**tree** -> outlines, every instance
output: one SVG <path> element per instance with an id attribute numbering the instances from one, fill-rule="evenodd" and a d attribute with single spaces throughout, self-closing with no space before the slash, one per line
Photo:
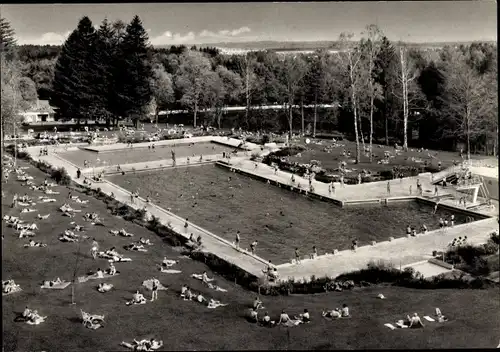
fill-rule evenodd
<path id="1" fill-rule="evenodd" d="M 152 75 L 152 69 L 148 59 L 149 42 L 148 35 L 142 24 L 140 19 L 137 14 L 127 26 L 123 38 L 119 43 L 118 47 L 117 68 L 115 72 L 117 99 L 115 107 L 119 116 L 131 118 L 136 127 L 139 120 L 148 111 L 152 96 L 152 92 L 150 82 Z"/>
<path id="2" fill-rule="evenodd" d="M 246 106 L 245 113 L 245 127 L 248 128 L 249 126 L 249 116 L 251 107 L 252 99 L 253 94 L 257 87 L 257 77 L 254 71 L 255 69 L 255 58 L 251 57 L 251 53 L 246 53 L 244 59 L 244 61 L 240 61 L 240 68 L 242 75 L 244 85 L 245 99 Z"/>
<path id="3" fill-rule="evenodd" d="M 418 89 L 415 80 L 418 76 L 418 73 L 415 62 L 409 54 L 409 51 L 407 47 L 404 43 L 399 43 L 398 53 L 399 55 L 399 66 L 398 79 L 401 85 L 401 95 L 399 96 L 402 101 L 403 105 L 403 147 L 406 152 L 408 149 L 408 132 L 407 134 L 410 106 L 410 102 L 409 98 L 411 94 L 410 92 L 418 94 Z"/>
<path id="4" fill-rule="evenodd" d="M 35 102 L 38 98 L 35 84 L 30 78 L 26 77 L 20 77 L 18 84 L 21 101 L 21 109 L 25 110 L 31 106 L 33 102 Z"/>
<path id="5" fill-rule="evenodd" d="M 369 98 L 369 119 L 370 123 L 369 146 L 370 153 L 369 157 L 371 163 L 373 160 L 373 118 L 375 106 L 374 102 L 377 99 L 381 99 L 382 95 L 382 87 L 375 82 L 376 72 L 375 73 L 376 68 L 375 61 L 381 50 L 381 39 L 383 35 L 379 28 L 375 25 L 368 25 L 366 29 L 367 40 L 362 40 L 361 45 L 364 52 L 367 67 L 367 72 L 366 72 L 368 87 L 367 91 Z"/>
<path id="6" fill-rule="evenodd" d="M 180 100 L 181 104 L 189 109 L 193 112 L 193 126 L 196 127 L 198 111 L 203 108 L 206 100 L 206 90 L 208 79 L 211 72 L 211 65 L 210 60 L 201 53 L 197 51 L 187 50 L 180 57 L 180 65 L 175 80 L 176 86 L 180 89 L 182 96 Z"/>
<path id="7" fill-rule="evenodd" d="M 11 27 L 10 23 L 4 18 L 0 16 L 0 52 L 7 55 L 6 58 L 11 59 L 14 54 L 16 50 L 16 46 L 15 31 Z"/>
<path id="8" fill-rule="evenodd" d="M 160 110 L 164 109 L 168 109 L 170 105 L 175 101 L 175 97 L 173 87 L 172 76 L 168 73 L 167 73 L 162 65 L 157 65 L 153 67 L 152 73 L 151 84 L 152 95 L 154 100 L 155 106 L 154 110 L 156 124 L 158 124 L 158 115 Z"/>
<path id="9" fill-rule="evenodd" d="M 355 138 L 356 142 L 356 157 L 355 162 L 356 164 L 360 162 L 360 148 L 358 130 L 358 98 L 360 87 L 362 83 L 361 76 L 361 66 L 362 52 L 357 44 L 350 42 L 354 34 L 348 33 L 342 33 L 339 38 L 340 51 L 337 53 L 341 63 L 341 75 L 346 75 L 348 78 L 348 84 L 350 96 L 350 103 L 352 108 Z"/>
<path id="10" fill-rule="evenodd" d="M 17 61 L 7 60 L 5 53 L 1 53 L 1 58 L 1 115 L 1 121 L 2 141 L 5 141 L 5 135 L 13 133 L 16 125 L 20 123 L 19 115 L 21 95 L 19 91 L 20 70 Z"/>
<path id="11" fill-rule="evenodd" d="M 100 97 L 96 102 L 99 117 L 104 118 L 108 127 L 111 123 L 116 124 L 120 109 L 116 109 L 120 99 L 116 96 L 116 83 L 119 79 L 116 64 L 117 63 L 118 47 L 121 35 L 117 29 L 104 18 L 97 32 L 95 47 L 96 47 L 95 54 L 92 58 L 92 63 L 96 73 L 92 86 L 95 94 Z"/>
<path id="12" fill-rule="evenodd" d="M 327 50 L 317 50 L 311 58 L 310 56 L 309 68 L 305 77 L 305 81 L 306 97 L 312 101 L 314 106 L 313 127 L 313 137 L 316 137 L 316 132 L 318 116 L 318 104 L 327 99 L 328 93 L 328 87 L 333 85 L 329 83 L 332 81 L 332 70 L 335 64 L 331 60 L 331 56 Z"/>
<path id="13" fill-rule="evenodd" d="M 218 128 L 221 129 L 221 119 L 224 108 L 229 104 L 234 101 L 240 96 L 242 89 L 242 84 L 241 77 L 236 73 L 229 70 L 222 66 L 217 66 L 213 76 L 209 81 L 209 90 L 211 94 L 211 99 L 212 103 L 210 104 L 214 111 Z"/>
<path id="14" fill-rule="evenodd" d="M 93 84 L 96 73 L 93 57 L 95 50 L 96 36 L 94 26 L 88 17 L 83 17 L 79 22 L 77 29 L 73 31 L 65 42 L 56 64 L 52 86 L 52 93 L 49 100 L 51 105 L 57 109 L 57 116 L 65 118 L 76 118 L 79 124 L 81 119 L 88 119 L 94 116 L 101 97 L 95 94 Z"/>
<path id="15" fill-rule="evenodd" d="M 396 52 L 394 47 L 385 35 L 382 39 L 380 50 L 375 62 L 377 75 L 376 78 L 376 82 L 382 87 L 383 95 L 382 101 L 375 101 L 380 107 L 377 111 L 383 115 L 383 123 L 385 135 L 385 142 L 387 146 L 389 143 L 389 124 L 392 120 L 396 110 L 395 97 L 395 93 L 397 82 L 397 65 L 398 65 Z"/>
<path id="16" fill-rule="evenodd" d="M 293 106 L 295 101 L 296 95 L 299 90 L 300 86 L 307 71 L 306 63 L 302 57 L 298 55 L 296 56 L 286 56 L 284 60 L 283 65 L 282 81 L 285 88 L 285 92 L 287 100 L 289 132 L 290 138 L 291 139 L 293 135 Z"/>
<path id="17" fill-rule="evenodd" d="M 446 66 L 446 85 L 447 99 L 446 104 L 447 112 L 446 116 L 451 123 L 446 132 L 452 135 L 465 138 L 467 146 L 467 157 L 470 161 L 471 145 L 471 139 L 486 132 L 485 128 L 492 127 L 492 124 L 487 122 L 489 116 L 496 119 L 497 103 L 497 95 L 495 85 L 495 78 L 482 76 L 472 67 L 467 63 L 469 57 L 458 51 L 454 51 Z"/>

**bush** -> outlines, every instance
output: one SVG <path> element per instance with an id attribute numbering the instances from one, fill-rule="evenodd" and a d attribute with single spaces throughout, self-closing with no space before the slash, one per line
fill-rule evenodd
<path id="1" fill-rule="evenodd" d="M 295 146 L 287 147 L 283 148 L 275 152 L 269 154 L 269 155 L 278 156 L 276 157 L 294 156 L 304 151 L 306 149 L 305 148 L 299 145 L 293 145 Z"/>
<path id="2" fill-rule="evenodd" d="M 204 252 L 198 251 L 191 251 L 189 256 L 193 259 L 204 263 L 211 268 L 211 270 L 227 279 L 227 280 L 234 281 L 235 283 L 248 288 L 254 290 L 258 289 L 259 285 L 258 283 L 259 281 L 257 277 L 248 273 L 242 269 L 237 266 L 230 263 L 223 259 L 222 259 L 211 253 Z"/>
<path id="3" fill-rule="evenodd" d="M 392 180 L 394 178 L 394 174 L 393 170 L 381 170 L 379 174 L 382 178 L 384 180 Z"/>
<path id="4" fill-rule="evenodd" d="M 66 169 L 61 167 L 61 168 L 56 169 L 52 169 L 50 173 L 51 178 L 55 180 L 58 184 L 63 185 L 68 185 L 71 183 L 71 179 L 66 170 Z"/>

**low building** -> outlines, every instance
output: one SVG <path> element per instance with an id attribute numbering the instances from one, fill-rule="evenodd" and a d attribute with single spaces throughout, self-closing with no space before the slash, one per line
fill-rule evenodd
<path id="1" fill-rule="evenodd" d="M 36 99 L 38 100 L 28 109 L 20 114 L 23 118 L 23 123 L 30 124 L 34 124 L 46 122 L 55 122 L 55 111 L 50 105 L 48 100 L 40 100 Z"/>

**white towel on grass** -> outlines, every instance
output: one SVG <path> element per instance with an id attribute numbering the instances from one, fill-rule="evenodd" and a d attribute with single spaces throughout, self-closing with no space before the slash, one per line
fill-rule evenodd
<path id="1" fill-rule="evenodd" d="M 391 330 L 395 330 L 396 328 L 393 324 L 387 323 L 383 325 L 385 326 L 391 329 Z"/>
<path id="2" fill-rule="evenodd" d="M 435 320 L 429 316 L 423 316 L 424 319 L 430 322 L 435 322 Z"/>

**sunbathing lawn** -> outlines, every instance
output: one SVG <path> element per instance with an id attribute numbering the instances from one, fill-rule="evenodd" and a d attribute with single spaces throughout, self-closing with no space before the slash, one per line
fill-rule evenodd
<path id="1" fill-rule="evenodd" d="M 316 349 L 381 349 L 456 348 L 490 348 L 498 345 L 498 336 L 491 333 L 500 324 L 498 290 L 420 290 L 391 287 L 361 288 L 346 292 L 284 297 L 263 297 L 263 302 L 274 320 L 283 308 L 291 315 L 298 314 L 306 307 L 310 310 L 313 322 L 290 330 L 281 327 L 269 329 L 249 324 L 243 317 L 255 294 L 244 290 L 233 283 L 216 276 L 216 284 L 228 289 L 227 293 L 212 291 L 189 275 L 207 270 L 210 277 L 215 276 L 204 264 L 187 259 L 179 259 L 178 269 L 182 270 L 182 274 L 172 275 L 159 273 L 154 267 L 165 256 L 173 260 L 179 256 L 178 251 L 163 243 L 155 234 L 119 218 L 109 215 L 103 203 L 81 194 L 79 198 L 91 200 L 89 204 L 82 206 L 72 202 L 73 208 L 99 212 L 107 227 L 87 227 L 86 235 L 96 238 L 102 249 L 116 246 L 118 251 L 132 258 L 133 262 L 115 264 L 121 275 L 105 280 L 93 280 L 76 286 L 76 305 L 70 305 L 71 286 L 64 290 L 40 290 L 41 281 L 57 278 L 71 280 L 76 258 L 80 259 L 78 275 L 82 275 L 89 271 L 107 267 L 108 263 L 103 259 L 92 260 L 89 254 L 91 239 L 80 244 L 58 242 L 57 236 L 74 220 L 79 224 L 88 225 L 78 216 L 74 219 L 63 217 L 56 210 L 66 199 L 68 190 L 63 187 L 56 187 L 62 194 L 54 196 L 59 202 L 44 204 L 40 214 L 52 213 L 48 220 L 36 222 L 40 228 L 34 240 L 49 244 L 46 248 L 21 248 L 28 240 L 16 238 L 12 228 L 7 228 L 2 221 L 3 244 L 2 279 L 14 279 L 24 290 L 2 298 L 3 346 L 5 351 L 91 351 L 104 350 L 127 351 L 119 342 L 152 337 L 163 340 L 167 350 Z M 451 319 L 447 324 L 427 323 L 425 329 L 391 331 L 382 324 L 396 321 L 414 312 L 431 315 L 437 306 Z M 126 307 L 125 303 L 140 286 L 142 281 L 155 276 L 165 285 L 170 287 L 169 291 L 159 291 L 159 301 L 140 306 Z M 192 302 L 181 301 L 177 295 L 183 282 L 188 284 L 195 290 L 230 305 L 211 310 Z M 142 236 L 154 242 L 148 253 L 126 252 L 121 248 L 132 239 L 111 236 L 107 230 L 123 228 L 135 234 L 134 240 Z M 2 188 L 7 195 L 2 201 L 2 216 L 6 214 L 19 215 L 19 211 L 9 208 L 13 193 L 25 194 L 37 198 L 41 193 L 23 189 L 17 181 L 11 180 Z M 16 314 L 22 312 L 26 305 L 48 317 L 45 323 L 35 326 L 13 322 Z M 327 321 L 320 317 L 321 309 L 338 307 L 343 303 L 348 303 L 353 317 L 347 320 Z M 94 331 L 84 328 L 80 319 L 80 308 L 89 313 L 105 315 L 106 328 Z M 116 289 L 104 294 L 97 292 L 96 287 L 100 281 L 114 284 Z M 45 175 L 31 167 L 28 172 L 39 183 L 43 182 Z M 27 220 L 35 220 L 37 212 L 21 215 Z M 383 293 L 388 300 L 379 300 L 375 298 L 378 293 Z M 150 293 L 142 290 L 149 299 Z"/>
<path id="2" fill-rule="evenodd" d="M 308 163 L 312 160 L 320 161 L 322 167 L 330 171 L 337 169 L 340 161 L 346 161 L 348 165 L 348 169 L 354 169 L 356 174 L 364 169 L 373 172 L 379 172 L 385 170 L 391 170 L 395 166 L 423 166 L 426 160 L 436 168 L 440 160 L 443 169 L 453 165 L 453 160 L 457 161 L 461 160 L 458 152 L 436 151 L 431 150 L 420 153 L 415 149 L 404 152 L 400 155 L 390 159 L 390 164 L 377 164 L 378 161 L 384 158 L 384 152 L 388 151 L 395 156 L 394 146 L 387 146 L 374 144 L 373 152 L 375 156 L 372 163 L 369 162 L 369 158 L 362 153 L 360 163 L 355 166 L 354 162 L 356 151 L 356 143 L 345 140 L 338 142 L 346 147 L 335 147 L 329 153 L 323 150 L 324 148 L 333 144 L 332 140 L 327 140 L 313 139 L 313 143 L 307 144 L 303 143 L 305 139 L 302 139 L 297 143 L 308 148 L 298 156 L 289 157 L 291 161 L 296 161 L 300 163 Z M 481 155 L 471 155 L 472 160 L 481 160 L 485 159 L 489 160 L 496 165 L 499 162 L 494 158 Z M 350 158 L 340 155 L 344 149 L 351 152 Z M 411 161 L 411 157 L 417 159 L 421 159 L 421 163 Z M 321 141 L 321 145 L 314 144 Z M 435 158 L 429 157 L 428 154 L 434 156 Z M 370 146 L 367 142 L 366 146 Z"/>
<path id="3" fill-rule="evenodd" d="M 215 143 L 207 142 L 200 142 L 190 146 L 188 141 L 183 140 L 183 144 L 175 146 L 160 146 L 156 145 L 155 149 L 141 148 L 124 149 L 119 151 L 97 153 L 82 149 L 58 154 L 65 159 L 77 165 L 83 167 L 85 160 L 88 160 L 93 166 L 96 162 L 98 166 L 126 164 L 166 159 L 171 160 L 171 151 L 174 150 L 176 154 L 176 158 L 194 157 L 198 159 L 200 155 L 206 156 L 220 154 L 224 152 L 232 152 L 234 148 Z M 99 158 L 99 163 L 95 160 Z"/>
<path id="4" fill-rule="evenodd" d="M 438 228 L 439 217 L 448 217 L 453 213 L 439 208 L 436 215 L 432 215 L 433 207 L 415 202 L 402 203 L 385 206 L 368 206 L 341 208 L 332 204 L 307 198 L 303 196 L 245 176 L 230 172 L 226 169 L 209 165 L 152 172 L 144 172 L 133 174 L 110 176 L 110 181 L 130 190 L 138 189 L 143 197 L 150 196 L 152 201 L 165 208 L 170 208 L 172 212 L 230 241 L 234 241 L 236 232 L 241 231 L 241 246 L 247 249 L 254 240 L 258 241 L 257 253 L 264 258 L 272 260 L 276 264 L 287 262 L 294 257 L 294 248 L 298 247 L 303 255 L 310 253 L 314 244 L 320 253 L 350 248 L 351 242 L 356 237 L 361 245 L 376 241 L 384 241 L 391 237 L 405 237 L 406 227 L 410 224 L 418 228 L 425 223 L 429 230 Z M 466 220 L 463 215 L 455 214 L 457 224 Z"/>

